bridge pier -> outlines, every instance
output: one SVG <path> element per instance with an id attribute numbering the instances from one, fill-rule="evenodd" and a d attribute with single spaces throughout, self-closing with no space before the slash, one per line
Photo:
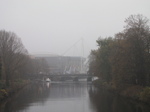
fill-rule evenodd
<path id="1" fill-rule="evenodd" d="M 88 77 L 87 80 L 88 82 L 92 82 L 92 77 Z"/>
<path id="2" fill-rule="evenodd" d="M 76 76 L 73 80 L 73 81 L 78 82 L 79 80 L 78 76 L 77 78 Z"/>

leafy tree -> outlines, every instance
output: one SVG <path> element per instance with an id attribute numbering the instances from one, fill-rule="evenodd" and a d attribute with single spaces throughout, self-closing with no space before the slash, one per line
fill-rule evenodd
<path id="1" fill-rule="evenodd" d="M 100 77 L 107 81 L 107 82 L 111 82 L 110 81 L 112 77 L 111 76 L 111 67 L 110 62 L 111 50 L 111 46 L 113 42 L 113 40 L 110 36 L 109 38 L 102 39 L 98 39 L 97 42 L 99 47 L 98 52 L 97 58 L 98 57 L 97 61 L 99 64 Z"/>
<path id="2" fill-rule="evenodd" d="M 104 39 L 99 38 L 97 41 L 99 48 L 96 50 L 91 52 L 91 57 L 93 58 L 90 63 L 90 67 L 89 70 L 94 72 L 93 73 L 93 74 L 97 74 L 98 77 L 102 79 L 103 79 L 108 82 L 110 81 L 112 77 L 111 76 L 111 67 L 109 57 L 110 57 L 111 49 L 111 44 L 113 43 L 113 39 L 112 38 L 108 38 Z"/>
<path id="3" fill-rule="evenodd" d="M 115 38 L 111 38 L 99 39 L 97 41 L 98 45 L 98 49 L 91 52 L 91 54 L 94 58 L 90 63 L 89 70 L 93 72 L 98 76 L 104 80 L 108 82 L 112 82 L 114 83 L 116 87 L 122 87 L 122 85 L 131 84 L 145 85 L 149 85 L 150 83 L 150 36 L 150 32 L 147 18 L 141 15 L 133 15 L 129 16 L 125 21 L 126 25 L 124 31 L 120 32 L 115 35 Z M 96 69 L 94 70 L 91 69 Z"/>
<path id="4" fill-rule="evenodd" d="M 132 15 L 128 18 L 127 18 L 125 22 L 127 23 L 125 31 L 125 39 L 128 44 L 131 45 L 131 49 L 129 49 L 133 54 L 132 58 L 134 62 L 135 67 L 133 68 L 136 75 L 136 79 L 138 84 L 143 85 L 145 85 L 146 75 L 145 65 L 147 61 L 148 57 L 145 55 L 149 54 L 150 40 L 150 33 L 148 24 L 148 20 L 147 18 L 142 16 L 143 15 Z"/>
<path id="5" fill-rule="evenodd" d="M 144 17 L 141 15 L 131 15 L 130 17 L 125 20 L 125 21 L 127 24 L 124 31 L 115 35 L 116 42 L 115 46 L 117 46 L 113 49 L 114 55 L 112 55 L 111 60 L 113 64 L 112 69 L 113 73 L 113 79 L 116 84 L 118 81 L 118 85 L 122 83 L 133 84 L 145 85 L 146 84 L 146 80 L 149 76 L 148 74 L 150 73 L 148 69 L 149 63 L 149 50 L 150 36 L 148 23 L 148 19 Z"/>
<path id="6" fill-rule="evenodd" d="M 120 87 L 126 83 L 131 84 L 131 83 L 135 83 L 135 81 L 133 81 L 134 77 L 135 77 L 135 73 L 133 71 L 134 66 L 132 58 L 133 56 L 133 54 L 131 50 L 131 45 L 127 44 L 125 40 L 121 38 L 125 34 L 118 33 L 120 34 L 116 34 L 114 43 L 112 47 L 112 53 L 110 58 L 112 69 L 112 80 L 113 78 L 112 82 L 118 87 Z"/>
<path id="7" fill-rule="evenodd" d="M 95 76 L 98 76 L 99 73 L 97 60 L 96 59 L 98 58 L 96 58 L 98 51 L 96 50 L 92 50 L 89 56 L 89 62 L 88 60 L 89 65 L 89 69 L 88 73 Z"/>

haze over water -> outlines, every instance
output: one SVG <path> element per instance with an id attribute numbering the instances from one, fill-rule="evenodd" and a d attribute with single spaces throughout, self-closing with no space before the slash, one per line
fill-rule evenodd
<path id="1" fill-rule="evenodd" d="M 129 101 L 112 94 L 112 93 L 101 90 L 100 91 L 94 87 L 90 84 L 85 82 L 79 83 L 57 83 L 53 84 L 47 83 L 40 83 L 29 85 L 22 90 L 10 99 L 5 103 L 1 104 L 0 108 L 0 112 L 118 112 L 145 112 L 149 112 L 150 108 L 150 107 L 145 105 Z"/>

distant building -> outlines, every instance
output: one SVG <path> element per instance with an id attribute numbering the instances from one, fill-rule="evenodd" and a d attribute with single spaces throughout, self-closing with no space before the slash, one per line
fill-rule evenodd
<path id="1" fill-rule="evenodd" d="M 28 55 L 30 59 L 35 59 L 35 56 L 33 55 Z"/>
<path id="2" fill-rule="evenodd" d="M 44 58 L 47 62 L 49 66 L 50 70 L 50 73 L 55 74 L 77 74 L 83 72 L 85 72 L 83 64 L 85 60 L 85 58 L 77 57 L 66 56 L 50 55 L 45 54 L 47 55 L 42 54 L 44 55 L 34 55 L 34 57 L 39 59 L 40 58 Z"/>

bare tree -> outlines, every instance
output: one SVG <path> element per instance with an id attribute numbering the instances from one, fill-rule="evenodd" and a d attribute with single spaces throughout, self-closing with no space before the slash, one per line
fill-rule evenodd
<path id="1" fill-rule="evenodd" d="M 9 86 L 9 81 L 11 80 L 13 75 L 16 70 L 24 65 L 26 61 L 25 59 L 26 59 L 27 50 L 24 47 L 22 43 L 20 38 L 18 38 L 16 34 L 11 32 L 8 32 L 4 30 L 1 30 L 0 33 L 0 53 L 2 61 L 3 69 L 3 73 L 5 74 L 3 74 L 6 80 L 6 85 Z"/>

